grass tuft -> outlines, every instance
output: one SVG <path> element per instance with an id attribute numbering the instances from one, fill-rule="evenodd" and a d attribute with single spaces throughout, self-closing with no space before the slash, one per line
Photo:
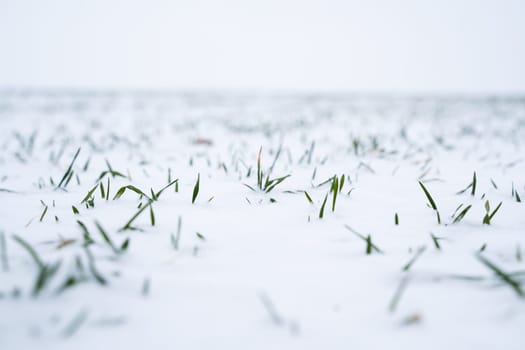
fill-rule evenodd
<path id="1" fill-rule="evenodd" d="M 58 185 L 57 184 L 57 189 L 62 187 L 63 184 L 65 188 L 66 186 L 67 188 L 67 184 L 71 178 L 73 174 L 72 168 L 81 150 L 81 148 L 78 148 L 72 160 L 63 176 L 60 181 Z"/>
<path id="2" fill-rule="evenodd" d="M 468 212 L 472 206 L 473 205 L 469 205 L 466 207 L 454 218 L 453 223 L 457 223 L 461 221 L 465 216 Z"/>
<path id="3" fill-rule="evenodd" d="M 485 207 L 486 213 L 482 221 L 482 223 L 486 225 L 490 225 L 491 223 L 491 221 L 500 208 L 502 204 L 502 202 L 501 201 L 491 214 L 490 211 L 490 204 L 488 200 L 485 203 Z"/>
<path id="4" fill-rule="evenodd" d="M 356 231 L 348 225 L 344 225 L 345 228 L 361 239 L 366 242 L 366 248 L 365 253 L 368 255 L 372 254 L 374 251 L 378 253 L 383 254 L 383 251 L 376 245 L 372 242 L 371 236 L 370 234 L 366 236 L 365 236 L 360 233 Z"/>

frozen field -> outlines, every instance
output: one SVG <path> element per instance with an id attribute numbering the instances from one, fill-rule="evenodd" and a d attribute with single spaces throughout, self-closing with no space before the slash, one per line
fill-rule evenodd
<path id="1" fill-rule="evenodd" d="M 525 99 L 400 98 L 345 96 L 263 96 L 206 94 L 22 92 L 5 91 L 0 94 L 0 350 L 43 349 L 386 349 L 525 349 L 525 165 Z"/>

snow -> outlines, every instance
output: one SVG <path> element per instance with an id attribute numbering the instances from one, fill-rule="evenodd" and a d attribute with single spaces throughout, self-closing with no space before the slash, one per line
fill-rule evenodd
<path id="1" fill-rule="evenodd" d="M 480 260 L 479 254 L 523 285 L 525 245 L 523 205 L 514 194 L 524 198 L 525 100 L 516 98 L 394 97 L 327 95 L 267 95 L 151 92 L 3 91 L 0 97 L 0 230 L 4 236 L 7 267 L 0 259 L 0 349 L 178 348 L 183 349 L 347 349 L 351 348 L 458 349 L 524 349 L 525 303 L 514 289 Z M 168 171 L 177 182 L 152 203 L 156 223 L 152 227 L 148 209 L 132 225 L 140 230 L 119 231 L 138 210 L 139 196 L 128 189 L 120 199 L 111 200 L 119 187 L 132 184 L 147 194 L 168 184 Z M 39 270 L 25 248 L 13 239 L 14 234 L 31 244 L 45 263 L 62 262 L 57 273 L 36 297 L 31 294 Z M 127 177 L 104 176 L 103 185 L 110 178 L 110 200 L 103 200 L 97 188 L 93 208 L 80 203 L 108 165 Z M 257 159 L 260 148 L 262 169 L 266 174 L 281 148 L 270 177 L 291 175 L 267 194 L 257 189 Z M 78 220 L 85 223 L 95 243 L 88 246 L 98 271 L 108 282 L 101 286 L 90 271 Z M 317 186 L 334 175 L 346 177 L 333 212 L 330 184 Z M 129 237 L 129 249 L 117 255 L 104 241 L 94 223 L 100 223 L 117 247 Z M 82 148 L 72 168 L 74 174 L 64 191 L 56 188 L 78 148 Z M 423 183 L 436 202 L 443 223 L 439 224 L 418 181 Z M 366 243 L 346 226 L 370 238 L 383 253 L 366 254 Z M 63 292 L 56 292 L 69 275 L 86 279 Z M 452 214 L 459 205 L 473 205 L 462 220 L 454 224 Z M 502 202 L 490 225 L 482 224 L 487 199 L 492 211 Z M 457 193 L 471 183 L 476 171 L 476 195 Z M 176 250 L 171 242 L 181 218 L 180 246 Z M 403 268 L 423 245 L 425 250 L 406 272 Z M 392 310 L 391 305 L 402 280 L 407 284 Z M 199 173 L 200 189 L 194 204 L 191 197 Z M 318 214 L 326 194 L 328 198 L 322 220 Z M 76 256 L 83 262 L 83 272 L 75 265 Z M 65 238 L 76 241 L 58 248 Z M 440 238 L 438 250 L 430 234 Z M 303 191 L 307 191 L 314 203 L 310 205 Z M 40 222 L 45 205 L 49 208 Z"/>

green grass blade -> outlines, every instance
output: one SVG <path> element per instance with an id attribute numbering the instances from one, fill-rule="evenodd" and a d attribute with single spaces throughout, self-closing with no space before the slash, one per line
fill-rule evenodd
<path id="1" fill-rule="evenodd" d="M 199 192 L 200 182 L 200 174 L 199 172 L 197 180 L 194 186 L 192 197 L 192 203 L 193 205 L 197 197 Z"/>
<path id="2" fill-rule="evenodd" d="M 478 253 L 476 256 L 480 262 L 481 262 L 487 267 L 495 273 L 501 280 L 509 285 L 520 297 L 524 297 L 524 293 L 519 282 L 513 279 L 510 275 L 506 273 L 487 259 L 482 255 Z"/>
<path id="3" fill-rule="evenodd" d="M 324 199 L 322 205 L 320 209 L 319 216 L 320 219 L 322 219 L 324 215 L 324 211 L 328 196 L 328 194 L 326 194 Z"/>
<path id="4" fill-rule="evenodd" d="M 433 209 L 437 211 L 437 207 L 435 202 L 434 200 L 427 189 L 423 184 L 421 181 L 418 181 L 419 184 L 429 202 L 429 203 L 432 208 Z"/>
<path id="5" fill-rule="evenodd" d="M 18 243 L 29 253 L 33 260 L 40 270 L 44 268 L 45 264 L 44 263 L 37 253 L 30 244 L 17 235 L 13 235 L 13 239 Z"/>

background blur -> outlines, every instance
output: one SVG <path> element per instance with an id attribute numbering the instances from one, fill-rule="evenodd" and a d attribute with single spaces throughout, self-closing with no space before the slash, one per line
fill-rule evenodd
<path id="1" fill-rule="evenodd" d="M 386 0 L 364 1 L 308 0 L 223 0 L 204 0 L 172 1 L 165 0 L 121 1 L 95 0 L 80 1 L 62 0 L 0 0 L 0 87 L 153 88 L 194 89 L 246 89 L 288 91 L 353 91 L 391 93 L 478 93 L 517 94 L 525 92 L 525 0 Z"/>

